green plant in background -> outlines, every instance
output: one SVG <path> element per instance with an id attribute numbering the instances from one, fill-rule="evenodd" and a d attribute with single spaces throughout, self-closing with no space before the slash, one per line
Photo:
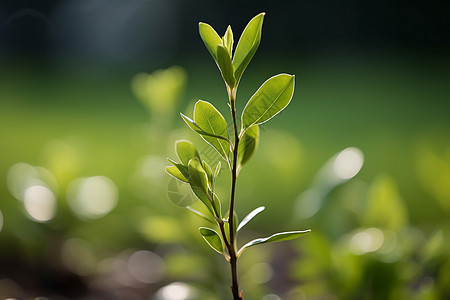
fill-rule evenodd
<path id="1" fill-rule="evenodd" d="M 222 203 L 215 191 L 216 180 L 221 168 L 221 161 L 213 169 L 203 160 L 193 144 L 186 140 L 176 141 L 176 152 L 180 161 L 179 163 L 169 159 L 172 166 L 166 167 L 166 172 L 173 177 L 182 182 L 189 184 L 192 191 L 208 210 L 205 214 L 188 206 L 194 213 L 214 224 L 216 228 L 201 227 L 200 232 L 207 243 L 216 251 L 224 256 L 226 260 L 230 262 L 232 282 L 231 288 L 234 300 L 243 299 L 243 293 L 239 289 L 237 266 L 237 260 L 247 248 L 261 244 L 296 239 L 311 230 L 285 232 L 277 233 L 265 238 L 258 238 L 247 243 L 238 249 L 237 244 L 237 237 L 240 230 L 253 218 L 265 208 L 259 207 L 252 211 L 239 223 L 235 210 L 236 192 L 236 184 L 239 172 L 255 152 L 259 139 L 259 125 L 265 123 L 284 109 L 291 101 L 294 91 L 294 75 L 280 74 L 272 77 L 263 83 L 246 104 L 241 115 L 240 129 L 238 123 L 236 109 L 236 95 L 238 86 L 244 71 L 256 52 L 260 43 L 262 26 L 265 14 L 261 13 L 252 19 L 245 28 L 234 51 L 233 46 L 234 42 L 233 33 L 229 25 L 222 39 L 210 25 L 203 23 L 199 23 L 199 32 L 204 43 L 219 68 L 227 89 L 232 122 L 232 133 L 228 132 L 227 122 L 223 116 L 211 103 L 200 100 L 196 102 L 192 119 L 182 114 L 180 114 L 190 128 L 196 132 L 214 149 L 227 164 L 231 173 L 231 186 L 229 208 L 226 214 L 222 215 Z"/>

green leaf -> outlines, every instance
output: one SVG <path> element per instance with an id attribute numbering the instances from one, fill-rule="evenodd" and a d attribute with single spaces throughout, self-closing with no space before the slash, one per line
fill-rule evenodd
<path id="1" fill-rule="evenodd" d="M 227 49 L 223 45 L 219 44 L 218 46 L 217 44 L 217 63 L 223 78 L 227 85 L 231 88 L 235 87 L 235 82 L 233 65 L 231 59 L 230 54 Z"/>
<path id="2" fill-rule="evenodd" d="M 210 247 L 216 251 L 221 254 L 223 254 L 223 245 L 222 240 L 218 233 L 212 229 L 205 227 L 200 227 L 199 229 L 201 234 Z"/>
<path id="3" fill-rule="evenodd" d="M 217 46 L 218 44 L 222 44 L 222 41 L 220 37 L 212 27 L 208 24 L 200 22 L 199 25 L 199 32 L 202 39 L 206 47 L 212 56 L 215 61 L 217 62 Z"/>
<path id="4" fill-rule="evenodd" d="M 209 197 L 207 193 L 200 187 L 196 186 L 191 183 L 190 185 L 191 189 L 194 194 L 206 207 L 210 212 L 213 217 L 216 217 L 216 214 L 212 205 Z"/>
<path id="5" fill-rule="evenodd" d="M 226 141 L 230 144 L 231 142 L 228 138 L 210 133 L 205 131 L 196 124 L 193 120 L 181 113 L 180 114 L 181 116 L 188 126 L 193 130 L 201 135 L 209 136 Z"/>
<path id="6" fill-rule="evenodd" d="M 251 20 L 250 21 L 244 30 L 240 38 L 235 51 L 233 59 L 233 64 L 235 72 L 234 75 L 238 83 L 245 69 L 249 63 L 256 52 L 260 43 L 261 37 L 262 26 L 265 14 L 266 13 L 260 13 Z"/>
<path id="7" fill-rule="evenodd" d="M 206 215 L 199 211 L 195 209 L 190 206 L 185 207 L 190 211 L 198 216 L 203 219 L 213 224 L 217 224 L 215 222 L 206 216 Z"/>
<path id="8" fill-rule="evenodd" d="M 255 151 L 258 145 L 259 139 L 259 128 L 256 124 L 246 130 L 243 135 L 239 143 L 238 150 L 237 161 L 239 168 L 243 166 L 251 157 Z"/>
<path id="9" fill-rule="evenodd" d="M 218 175 L 221 169 L 221 162 L 219 161 L 216 166 L 216 168 L 214 174 L 214 179 L 217 178 Z"/>
<path id="10" fill-rule="evenodd" d="M 207 175 L 200 161 L 196 156 L 195 158 L 191 159 L 188 164 L 188 168 L 190 177 L 189 182 L 194 186 L 200 188 L 206 193 L 207 193 L 208 189 L 208 182 Z"/>
<path id="11" fill-rule="evenodd" d="M 258 214 L 264 210 L 265 208 L 266 207 L 263 206 L 259 207 L 250 212 L 242 221 L 237 228 L 236 232 L 237 231 L 238 231 L 242 228 L 252 219 Z"/>
<path id="12" fill-rule="evenodd" d="M 183 165 L 187 166 L 189 162 L 192 158 L 196 157 L 200 159 L 200 156 L 195 147 L 192 143 L 186 140 L 179 140 L 175 142 L 176 152 L 179 158 Z"/>
<path id="13" fill-rule="evenodd" d="M 180 171 L 176 166 L 167 166 L 165 169 L 166 173 L 167 173 L 174 178 L 183 182 L 188 183 L 190 182 L 187 179 Z"/>
<path id="14" fill-rule="evenodd" d="M 173 166 L 177 168 L 184 178 L 189 182 L 190 178 L 190 176 L 189 172 L 188 167 L 178 163 L 170 159 L 167 160 L 173 165 Z M 172 174 L 168 173 L 170 174 L 168 175 L 174 175 Z"/>
<path id="15" fill-rule="evenodd" d="M 287 74 L 280 74 L 270 78 L 262 84 L 260 88 L 256 92 L 250 99 L 243 110 L 242 117 L 242 125 L 244 130 L 254 125 L 261 124 L 269 120 L 284 109 L 290 102 L 293 97 L 295 76 Z"/>
<path id="16" fill-rule="evenodd" d="M 194 109 L 194 121 L 181 114 L 186 123 L 195 131 L 201 135 L 204 140 L 217 150 L 217 151 L 224 159 L 228 160 L 229 151 L 231 142 L 229 141 L 228 136 L 227 124 L 224 118 L 216 108 L 211 103 L 200 100 L 196 102 Z"/>
<path id="17" fill-rule="evenodd" d="M 208 208 L 212 215 L 216 217 L 221 218 L 221 204 L 216 194 L 211 195 L 208 188 L 208 177 L 207 173 L 203 168 L 202 164 L 197 157 L 195 157 L 189 161 L 188 168 L 190 177 L 189 182 L 192 190 L 195 196 Z"/>
<path id="18" fill-rule="evenodd" d="M 207 175 L 208 180 L 208 184 L 209 188 L 210 189 L 212 190 L 214 179 L 212 173 L 212 171 L 209 165 L 204 161 L 202 161 L 202 165 Z"/>
<path id="19" fill-rule="evenodd" d="M 232 56 L 234 40 L 233 33 L 231 27 L 232 26 L 228 26 L 226 31 L 222 39 L 222 43 L 225 48 L 227 49 L 230 56 L 231 58 Z"/>
<path id="20" fill-rule="evenodd" d="M 284 241 L 295 239 L 305 234 L 310 232 L 312 230 L 306 230 L 302 231 L 296 231 L 277 233 L 272 235 L 272 236 L 264 238 L 259 238 L 251 241 L 246 244 L 238 251 L 237 256 L 239 257 L 245 249 L 256 245 L 275 242 Z"/>
<path id="21" fill-rule="evenodd" d="M 215 193 L 213 195 L 213 201 L 217 211 L 217 217 L 220 219 L 222 217 L 221 212 L 221 203 L 219 199 Z"/>

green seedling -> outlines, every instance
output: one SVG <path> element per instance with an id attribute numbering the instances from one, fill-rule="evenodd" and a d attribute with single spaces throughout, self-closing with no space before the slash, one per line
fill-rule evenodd
<path id="1" fill-rule="evenodd" d="M 227 122 L 221 113 L 209 102 L 200 100 L 195 103 L 193 118 L 180 114 L 189 127 L 203 138 L 220 156 L 227 164 L 231 174 L 231 189 L 228 213 L 222 215 L 222 204 L 215 190 L 216 179 L 221 169 L 221 161 L 213 169 L 202 159 L 199 153 L 191 142 L 184 140 L 176 141 L 176 152 L 180 162 L 176 162 L 169 159 L 171 166 L 166 167 L 166 172 L 176 179 L 189 185 L 193 193 L 206 207 L 208 213 L 202 213 L 190 207 L 188 209 L 203 218 L 214 224 L 216 228 L 200 227 L 200 233 L 210 247 L 222 255 L 230 263 L 232 283 L 231 287 L 234 300 L 243 300 L 243 293 L 239 288 L 237 266 L 237 261 L 244 251 L 253 246 L 262 244 L 295 239 L 311 231 L 310 230 L 283 232 L 274 234 L 268 237 L 255 239 L 245 244 L 238 249 L 237 244 L 238 233 L 251 219 L 264 210 L 264 207 L 258 207 L 248 214 L 239 224 L 235 210 L 236 192 L 236 184 L 239 172 L 256 151 L 260 136 L 258 126 L 268 121 L 283 110 L 291 101 L 294 91 L 295 75 L 283 74 L 278 74 L 265 81 L 249 100 L 242 112 L 239 123 L 236 111 L 236 94 L 239 83 L 246 68 L 260 45 L 262 27 L 265 13 L 260 13 L 251 20 L 244 30 L 234 51 L 233 47 L 234 41 L 232 29 L 229 25 L 224 35 L 221 38 L 209 24 L 199 23 L 199 33 L 205 45 L 218 67 L 225 83 L 227 91 L 233 127 L 232 132 L 228 132 Z"/>

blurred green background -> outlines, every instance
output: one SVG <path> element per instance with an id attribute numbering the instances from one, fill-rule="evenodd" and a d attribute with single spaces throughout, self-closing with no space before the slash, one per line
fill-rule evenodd
<path id="1" fill-rule="evenodd" d="M 205 223 L 182 207 L 195 201 L 191 195 L 164 173 L 167 157 L 175 158 L 174 141 L 183 137 L 194 141 L 202 156 L 212 163 L 219 159 L 178 117 L 179 111 L 191 115 L 194 101 L 201 99 L 211 101 L 229 120 L 226 93 L 219 73 L 197 34 L 197 22 L 208 22 L 222 34 L 230 23 L 238 37 L 249 19 L 261 11 L 267 12 L 261 46 L 241 81 L 237 102 L 239 111 L 267 77 L 282 72 L 296 74 L 296 92 L 286 111 L 261 128 L 261 141 L 257 153 L 239 175 L 237 209 L 240 219 L 253 209 L 264 204 L 266 210 L 253 220 L 240 236 L 240 243 L 282 230 L 313 229 L 309 235 L 295 241 L 252 248 L 242 256 L 239 267 L 241 284 L 247 299 L 279 300 L 316 299 L 450 299 L 450 101 L 450 5 L 444 1 L 413 2 L 307 1 L 245 1 L 237 2 L 132 0 L 63 0 L 59 1 L 1 1 L 0 8 L 0 299 L 149 299 L 162 300 L 229 299 L 228 263 L 208 248 L 197 231 Z M 227 203 L 230 173 L 224 170 L 220 178 L 219 197 Z"/>

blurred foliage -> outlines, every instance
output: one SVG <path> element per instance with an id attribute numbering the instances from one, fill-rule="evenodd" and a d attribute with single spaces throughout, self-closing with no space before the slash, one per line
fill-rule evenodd
<path id="1" fill-rule="evenodd" d="M 193 98 L 222 99 L 218 78 L 205 78 L 203 71 L 206 67 L 188 60 L 189 86 L 186 71 L 179 67 L 134 76 L 107 77 L 107 82 L 92 78 L 64 77 L 15 71 L 0 79 L 0 182 L 0 298 L 33 299 L 40 296 L 52 299 L 200 299 L 213 300 L 226 299 L 230 292 L 222 285 L 229 280 L 221 270 L 227 266 L 219 255 L 213 256 L 196 229 L 206 222 L 183 208 L 194 201 L 192 196 L 164 174 L 165 157 L 174 155 L 173 142 L 181 137 L 198 138 L 175 117 Z M 270 129 L 261 126 L 262 141 L 248 169 L 240 173 L 238 214 L 240 218 L 262 203 L 270 214 L 253 220 L 243 240 L 271 234 L 274 227 L 311 227 L 313 233 L 298 241 L 249 249 L 241 258 L 239 267 L 241 283 L 248 299 L 278 300 L 321 299 L 400 299 L 429 300 L 450 298 L 450 206 L 450 138 L 450 125 L 446 116 L 448 105 L 441 100 L 448 96 L 448 73 L 423 74 L 421 64 L 409 66 L 407 71 L 390 72 L 396 67 L 349 62 L 323 65 L 312 60 L 290 66 L 293 73 L 297 73 L 298 89 L 292 103 L 293 109 L 274 121 Z M 257 82 L 273 71 L 267 66 L 245 74 Z M 228 189 L 228 176 L 221 176 L 217 187 L 223 195 Z M 244 86 L 238 97 L 246 98 L 254 87 Z M 435 97 L 430 105 L 424 97 L 431 88 Z M 209 155 L 209 162 L 220 158 Z"/>

